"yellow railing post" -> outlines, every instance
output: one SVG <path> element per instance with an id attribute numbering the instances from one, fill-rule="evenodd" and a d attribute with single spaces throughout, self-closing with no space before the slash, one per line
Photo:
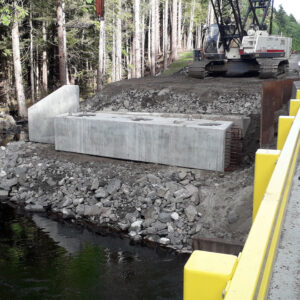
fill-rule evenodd
<path id="1" fill-rule="evenodd" d="M 287 116 L 281 116 L 279 117 L 278 128 L 277 147 L 277 150 L 282 150 L 288 135 L 291 127 L 295 119 L 295 117 Z"/>
<path id="2" fill-rule="evenodd" d="M 200 251 L 197 250 L 193 252 L 184 268 L 184 300 L 222 300 L 225 292 L 226 285 L 231 279 L 235 270 L 238 260 L 236 256 L 232 255 Z"/>
<path id="3" fill-rule="evenodd" d="M 253 211 L 252 220 L 254 221 L 260 205 L 273 172 L 280 154 L 280 150 L 272 150 L 260 149 L 256 151 L 255 164 L 254 184 L 253 205 Z"/>
<path id="4" fill-rule="evenodd" d="M 300 107 L 300 100 L 297 100 L 293 99 L 295 100 L 290 100 L 290 106 L 289 115 L 292 116 L 296 116 L 298 111 Z"/>
<path id="5" fill-rule="evenodd" d="M 296 99 L 300 99 L 300 90 L 297 90 Z"/>

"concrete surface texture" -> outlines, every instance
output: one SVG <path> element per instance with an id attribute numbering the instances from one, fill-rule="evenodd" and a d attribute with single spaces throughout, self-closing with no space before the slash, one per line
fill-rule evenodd
<path id="1" fill-rule="evenodd" d="M 226 143 L 228 134 L 233 122 L 192 119 L 169 118 L 154 116 L 148 117 L 135 115 L 121 114 L 98 113 L 92 114 L 88 114 L 80 113 L 72 116 L 68 115 L 59 116 L 55 120 L 55 150 L 74 152 L 129 160 L 157 163 L 177 166 L 210 170 L 223 171 L 226 166 Z"/>
<path id="2" fill-rule="evenodd" d="M 170 113 L 158 113 L 136 112 L 124 112 L 118 111 L 104 110 L 104 112 L 111 114 L 119 114 L 131 116 L 142 116 L 149 117 L 153 116 L 158 117 L 173 118 L 177 118 L 190 119 L 188 118 L 196 119 L 200 119 L 218 121 L 227 121 L 232 122 L 234 127 L 241 129 L 242 135 L 244 138 L 245 136 L 247 131 L 251 122 L 251 121 L 250 117 L 243 115 L 231 115 L 209 114 L 192 114 Z"/>
<path id="3" fill-rule="evenodd" d="M 49 143 L 54 144 L 54 118 L 60 114 L 69 113 L 73 113 L 78 112 L 79 108 L 79 86 L 71 85 L 65 85 L 49 95 L 40 101 L 29 108 L 28 113 L 29 139 L 34 142 Z"/>
<path id="4" fill-rule="evenodd" d="M 281 235 L 278 247 L 277 254 L 274 264 L 272 277 L 270 282 L 268 300 L 299 299 L 300 299 L 300 208 L 299 204 L 300 196 L 300 157 L 299 155 L 298 163 L 294 177 L 292 189 L 289 201 L 287 205 L 285 218 L 282 226 Z"/>

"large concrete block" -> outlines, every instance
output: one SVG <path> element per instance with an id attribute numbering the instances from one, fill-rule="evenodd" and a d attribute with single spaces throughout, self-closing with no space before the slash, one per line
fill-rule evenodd
<path id="1" fill-rule="evenodd" d="M 141 116 L 150 117 L 155 116 L 169 118 L 180 118 L 187 119 L 191 118 L 194 119 L 198 119 L 218 121 L 228 121 L 233 123 L 233 126 L 241 130 L 241 133 L 242 137 L 245 137 L 247 131 L 250 125 L 251 121 L 250 117 L 243 115 L 235 115 L 201 114 L 193 114 L 171 113 L 163 113 L 131 112 L 122 112 L 118 111 L 104 110 L 104 112 L 114 114 L 118 114 L 136 116 L 134 115 Z"/>
<path id="2" fill-rule="evenodd" d="M 54 143 L 54 118 L 60 114 L 69 113 L 75 113 L 79 111 L 79 87 L 74 85 L 65 85 L 38 102 L 29 108 L 28 113 L 29 135 L 30 141 L 45 143 Z"/>
<path id="3" fill-rule="evenodd" d="M 190 120 L 179 118 L 167 118 L 155 116 L 148 117 L 135 115 L 120 114 L 97 113 L 88 115 L 81 114 L 60 116 L 55 119 L 55 146 L 56 150 L 67 151 L 114 158 L 164 164 L 184 167 L 223 171 L 226 166 L 226 149 L 231 148 L 226 145 L 228 135 L 233 122 L 222 121 L 194 120 Z"/>

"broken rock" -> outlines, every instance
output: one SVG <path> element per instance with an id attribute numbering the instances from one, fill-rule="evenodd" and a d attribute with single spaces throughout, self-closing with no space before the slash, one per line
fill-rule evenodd
<path id="1" fill-rule="evenodd" d="M 196 209 L 193 205 L 189 205 L 185 210 L 185 213 L 189 222 L 193 222 L 197 214 L 197 210 Z"/>

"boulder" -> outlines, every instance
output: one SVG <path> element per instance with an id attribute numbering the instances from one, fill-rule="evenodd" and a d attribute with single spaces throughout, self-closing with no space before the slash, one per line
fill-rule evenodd
<path id="1" fill-rule="evenodd" d="M 13 117 L 3 112 L 0 112 L 0 132 L 17 131 L 17 126 L 15 121 Z"/>

